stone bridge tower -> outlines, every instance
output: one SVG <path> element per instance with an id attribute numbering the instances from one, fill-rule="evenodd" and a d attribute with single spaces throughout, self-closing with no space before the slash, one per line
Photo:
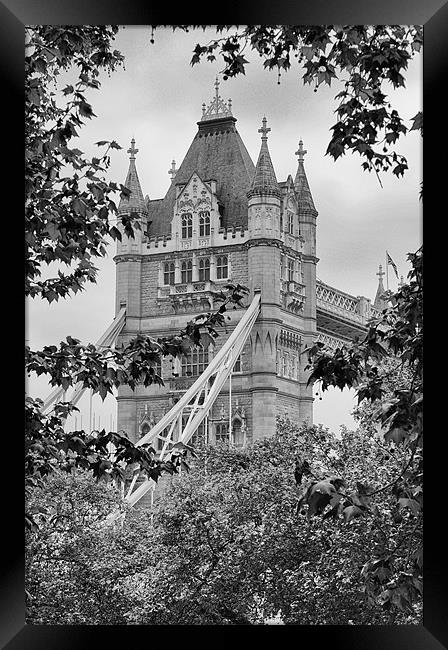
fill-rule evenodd
<path id="1" fill-rule="evenodd" d="M 119 214 L 137 213 L 143 226 L 134 239 L 123 238 L 117 246 L 117 276 L 116 311 L 125 306 L 127 311 L 126 324 L 120 335 L 118 345 L 140 332 L 157 337 L 178 331 L 197 314 L 213 309 L 213 292 L 229 281 L 248 286 L 251 292 L 261 290 L 261 312 L 242 353 L 199 435 L 212 442 L 230 438 L 235 445 L 274 434 L 276 415 L 285 414 L 297 422 L 312 422 L 312 388 L 306 386 L 305 356 L 300 353 L 316 339 L 316 211 L 305 172 L 303 142 L 299 141 L 297 172 L 282 182 L 278 182 L 268 147 L 269 128 L 265 116 L 260 126 L 261 146 L 255 166 L 237 130 L 230 102 L 221 99 L 217 81 L 214 96 L 208 107 L 204 104 L 197 132 L 179 168 L 173 162 L 170 171 L 171 181 L 164 199 L 143 198 L 135 161 L 137 150 L 132 139 L 126 185 L 131 191 L 130 198 L 120 201 Z M 118 428 L 136 440 L 166 413 L 203 370 L 242 316 L 243 310 L 231 310 L 227 330 L 222 332 L 215 349 L 195 349 L 182 360 L 165 359 L 159 369 L 166 386 L 140 387 L 134 391 L 122 386 L 118 394 Z"/>

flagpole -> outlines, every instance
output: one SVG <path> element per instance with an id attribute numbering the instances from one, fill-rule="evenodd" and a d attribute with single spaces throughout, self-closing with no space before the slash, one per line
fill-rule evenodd
<path id="1" fill-rule="evenodd" d="M 386 277 L 387 291 L 389 291 L 388 273 L 388 264 L 387 249 L 386 252 Z"/>

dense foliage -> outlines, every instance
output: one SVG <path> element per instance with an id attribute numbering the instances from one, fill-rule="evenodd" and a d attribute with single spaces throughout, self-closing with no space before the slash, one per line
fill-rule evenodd
<path id="1" fill-rule="evenodd" d="M 76 26 L 40 25 L 26 28 L 25 72 L 25 227 L 26 295 L 33 297 L 40 296 L 50 302 L 80 291 L 86 282 L 94 282 L 96 277 L 95 259 L 105 255 L 108 239 L 121 233 L 111 221 L 118 210 L 113 199 L 118 194 L 129 195 L 127 188 L 104 179 L 110 163 L 110 150 L 122 148 L 114 141 L 98 143 L 106 148 L 103 154 L 90 159 L 79 149 L 72 145 L 85 121 L 96 117 L 87 95 L 101 87 L 98 78 L 101 71 L 113 72 L 123 61 L 123 55 L 110 47 L 119 28 L 115 26 Z M 40 280 L 43 269 L 53 262 L 58 263 L 57 277 Z M 73 82 L 62 88 L 58 80 L 68 72 L 75 77 Z M 68 267 L 68 271 L 62 272 L 62 263 Z"/>
<path id="2" fill-rule="evenodd" d="M 110 537 L 104 524 L 105 516 L 120 504 L 120 496 L 111 484 L 106 488 L 105 482 L 95 483 L 89 473 L 76 469 L 72 474 L 52 472 L 40 486 L 33 489 L 29 497 L 29 507 L 34 513 L 38 527 L 26 531 L 26 576 L 27 622 L 33 624 L 126 624 L 125 612 L 130 605 L 116 590 L 114 567 L 117 571 L 122 558 L 117 556 L 111 561 L 109 541 Z"/>
<path id="3" fill-rule="evenodd" d="M 378 431 L 391 448 L 402 450 L 405 459 L 399 472 L 382 486 L 375 487 L 367 485 L 362 481 L 352 496 L 353 514 L 359 514 L 359 508 L 368 513 L 373 513 L 371 500 L 378 492 L 389 492 L 392 496 L 398 517 L 402 517 L 402 512 L 409 510 L 420 520 L 423 506 L 423 253 L 422 249 L 408 256 L 412 266 L 407 283 L 402 285 L 396 293 L 389 296 L 390 306 L 377 318 L 371 321 L 366 337 L 351 346 L 343 346 L 331 352 L 318 343 L 308 350 L 310 374 L 309 383 L 315 382 L 320 383 L 323 390 L 331 386 L 341 388 L 355 388 L 359 404 L 357 414 L 359 421 L 367 425 L 368 431 Z M 418 563 L 410 573 L 404 574 L 399 585 L 381 592 L 386 603 L 394 599 L 398 594 L 406 600 L 415 587 L 415 580 L 421 581 L 421 563 L 422 549 L 420 540 Z M 394 556 L 387 547 L 374 554 L 364 569 L 365 580 L 374 595 L 381 589 L 374 579 L 379 566 L 389 569 Z"/>
<path id="4" fill-rule="evenodd" d="M 295 428 L 289 421 L 280 421 L 277 434 L 244 450 L 220 446 L 198 450 L 198 459 L 189 474 L 174 477 L 159 499 L 151 522 L 146 511 L 130 512 L 120 530 L 104 526 L 104 515 L 117 499 L 112 490 L 93 485 L 84 475 L 50 477 L 45 490 L 35 492 L 33 504 L 51 508 L 52 518 L 44 520 L 40 532 L 28 533 L 28 588 L 30 621 L 43 623 L 214 624 L 262 624 L 274 618 L 288 624 L 372 624 L 421 622 L 421 583 L 417 576 L 420 563 L 421 514 L 408 508 L 398 509 L 392 494 L 380 490 L 372 499 L 368 510 L 338 518 L 327 516 L 331 506 L 312 517 L 297 508 L 303 489 L 338 475 L 345 484 L 338 489 L 341 498 L 350 502 L 360 482 L 376 487 L 391 481 L 399 473 L 406 456 L 405 452 L 364 431 L 351 432 L 343 428 L 338 438 L 322 427 Z M 388 562 L 378 562 L 366 583 L 365 574 L 372 552 L 383 554 L 387 548 Z M 307 460 L 307 470 L 298 483 L 296 468 Z M 413 589 L 403 588 L 403 579 L 412 573 Z"/>

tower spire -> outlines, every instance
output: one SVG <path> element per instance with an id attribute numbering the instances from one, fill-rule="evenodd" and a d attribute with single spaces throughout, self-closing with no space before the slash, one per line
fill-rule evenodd
<path id="1" fill-rule="evenodd" d="M 381 311 L 387 307 L 386 292 L 383 283 L 383 278 L 385 274 L 383 270 L 382 264 L 379 264 L 379 270 L 376 274 L 379 278 L 377 291 L 374 302 L 373 307 L 376 309 Z"/>
<path id="2" fill-rule="evenodd" d="M 130 147 L 126 152 L 130 154 L 129 159 L 129 166 L 127 176 L 124 185 L 132 193 L 127 197 L 121 199 L 118 208 L 119 212 L 123 213 L 136 212 L 147 212 L 146 202 L 145 201 L 138 176 L 136 166 L 135 164 L 136 156 L 139 150 L 135 147 L 135 139 L 132 138 Z"/>
<path id="3" fill-rule="evenodd" d="M 271 159 L 267 143 L 268 138 L 267 135 L 271 130 L 267 125 L 267 120 L 265 115 L 262 120 L 262 125 L 258 132 L 261 133 L 261 146 L 253 180 L 248 194 L 248 198 L 254 194 L 272 194 L 280 196 L 280 191 Z"/>
<path id="4" fill-rule="evenodd" d="M 304 167 L 304 156 L 308 153 L 303 147 L 303 142 L 300 138 L 298 150 L 294 153 L 298 158 L 298 166 L 294 183 L 294 185 L 297 195 L 300 209 L 310 209 L 315 210 L 315 206 L 309 186 Z"/>

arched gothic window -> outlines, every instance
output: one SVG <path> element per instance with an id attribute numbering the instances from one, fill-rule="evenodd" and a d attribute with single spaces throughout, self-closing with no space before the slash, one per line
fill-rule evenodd
<path id="1" fill-rule="evenodd" d="M 206 434 L 206 425 L 204 421 L 200 423 L 200 424 L 196 430 L 193 434 L 188 444 L 190 444 L 194 447 L 207 443 Z M 182 426 L 183 430 L 186 425 L 190 415 L 182 415 Z"/>
<path id="2" fill-rule="evenodd" d="M 208 258 L 201 258 L 199 261 L 199 281 L 206 281 L 210 280 L 210 259 Z"/>
<path id="3" fill-rule="evenodd" d="M 142 437 L 148 433 L 150 429 L 150 427 L 148 423 L 146 422 L 144 422 L 141 428 L 140 433 L 140 437 Z"/>
<path id="4" fill-rule="evenodd" d="M 216 275 L 217 279 L 221 279 L 228 278 L 228 257 L 225 255 L 221 256 L 217 256 L 216 270 Z"/>
<path id="5" fill-rule="evenodd" d="M 234 365 L 233 370 L 233 372 L 237 373 L 242 372 L 241 353 L 237 358 Z"/>
<path id="6" fill-rule="evenodd" d="M 175 267 L 174 262 L 168 262 L 164 264 L 164 284 L 167 285 L 174 285 L 175 283 Z"/>
<path id="7" fill-rule="evenodd" d="M 200 211 L 199 214 L 199 236 L 203 237 L 204 236 L 210 236 L 210 215 L 209 211 Z"/>
<path id="8" fill-rule="evenodd" d="M 282 360 L 282 376 L 286 377 L 287 375 L 289 359 L 289 357 L 288 353 L 284 352 L 283 351 Z"/>
<path id="9" fill-rule="evenodd" d="M 239 419 L 235 419 L 232 424 L 232 441 L 235 446 L 243 446 L 243 436 L 241 428 L 241 420 Z"/>
<path id="10" fill-rule="evenodd" d="M 192 228 L 193 218 L 191 213 L 184 213 L 182 216 L 182 221 L 181 219 L 182 226 L 182 230 L 181 235 L 183 239 L 190 238 L 192 237 Z"/>
<path id="11" fill-rule="evenodd" d="M 280 275 L 281 279 L 285 280 L 285 257 L 286 256 L 282 255 L 280 257 Z"/>
<path id="12" fill-rule="evenodd" d="M 290 258 L 288 258 L 287 263 L 287 280 L 289 281 L 293 281 L 294 279 L 294 259 Z"/>
<path id="13" fill-rule="evenodd" d="M 216 425 L 215 438 L 217 443 L 224 443 L 228 441 L 228 424 L 226 423 L 219 423 Z"/>
<path id="14" fill-rule="evenodd" d="M 298 376 L 298 360 L 296 356 L 292 356 L 291 361 L 291 378 L 295 380 L 297 380 Z"/>
<path id="15" fill-rule="evenodd" d="M 181 267 L 181 282 L 185 284 L 186 283 L 191 283 L 192 281 L 192 262 L 191 260 L 187 260 L 182 262 Z"/>
<path id="16" fill-rule="evenodd" d="M 288 211 L 287 218 L 287 232 L 292 235 L 294 234 L 294 228 L 293 217 L 293 213 L 289 212 Z"/>

